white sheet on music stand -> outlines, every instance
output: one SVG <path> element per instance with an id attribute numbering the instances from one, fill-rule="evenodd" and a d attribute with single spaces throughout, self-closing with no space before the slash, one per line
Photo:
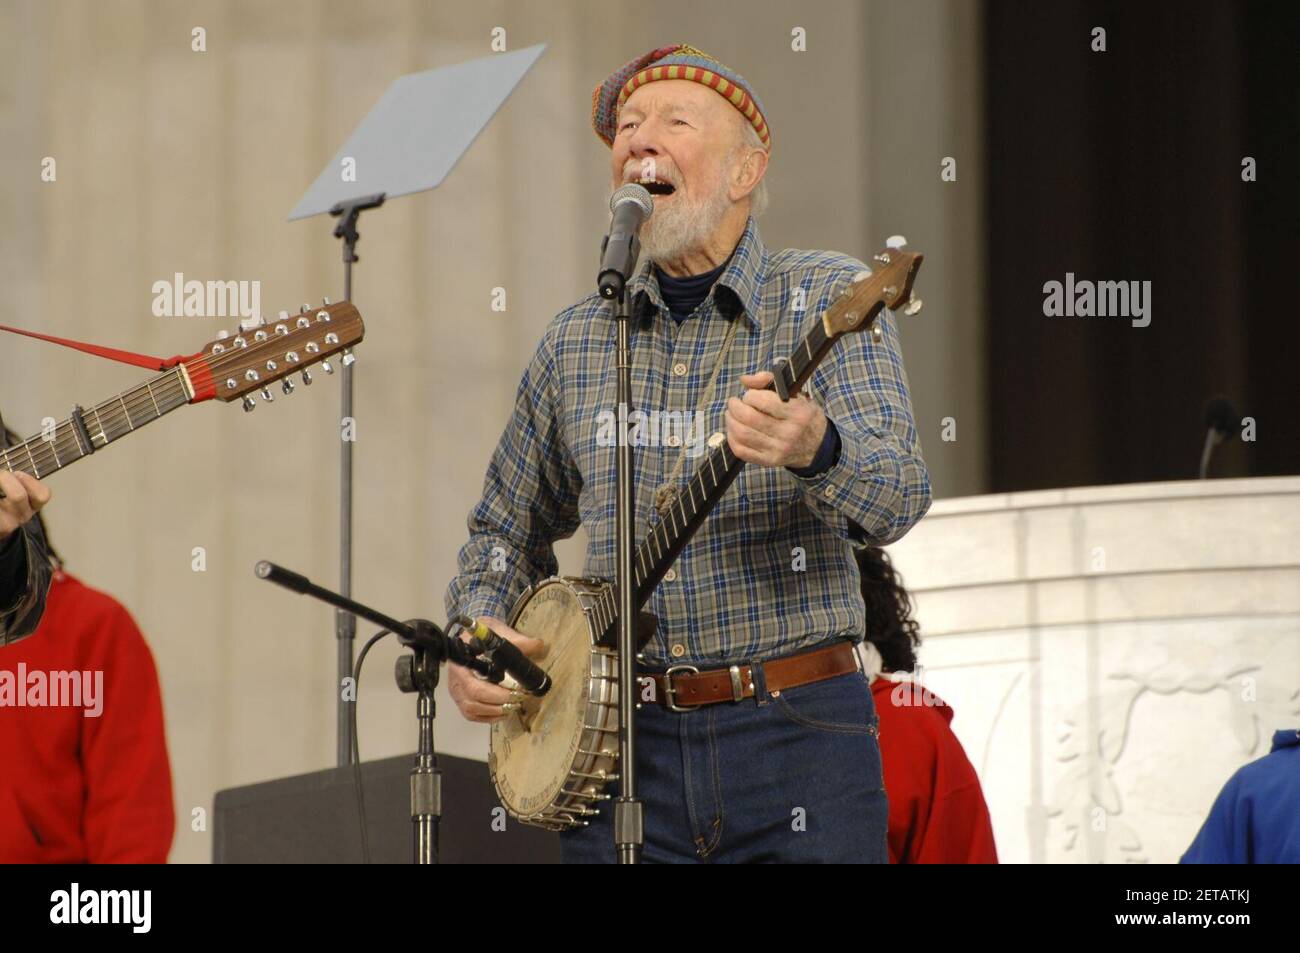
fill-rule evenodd
<path id="1" fill-rule="evenodd" d="M 526 48 L 400 77 L 393 82 L 316 179 L 287 218 L 295 220 L 329 211 L 337 203 L 382 192 L 389 198 L 438 187 L 544 50 L 545 43 Z M 344 158 L 351 158 L 355 164 L 355 180 L 343 181 Z"/>

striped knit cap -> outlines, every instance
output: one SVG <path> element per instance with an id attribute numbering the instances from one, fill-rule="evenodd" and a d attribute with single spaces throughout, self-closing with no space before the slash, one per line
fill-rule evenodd
<path id="1" fill-rule="evenodd" d="M 718 92 L 750 122 L 765 147 L 770 151 L 771 137 L 761 104 L 742 76 L 698 49 L 685 45 L 675 45 L 657 49 L 632 60 L 614 72 L 593 90 L 592 124 L 597 134 L 611 149 L 616 133 L 618 112 L 632 92 L 649 82 L 671 79 L 683 79 L 698 82 Z"/>

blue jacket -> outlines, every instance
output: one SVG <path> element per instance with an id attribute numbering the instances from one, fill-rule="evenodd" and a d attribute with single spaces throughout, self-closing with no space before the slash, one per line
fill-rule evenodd
<path id="1" fill-rule="evenodd" d="M 1188 850 L 1181 859 L 1180 863 L 1300 863 L 1300 730 L 1277 730 L 1269 755 L 1241 767 L 1229 780 L 1217 798 L 1208 817 Z"/>

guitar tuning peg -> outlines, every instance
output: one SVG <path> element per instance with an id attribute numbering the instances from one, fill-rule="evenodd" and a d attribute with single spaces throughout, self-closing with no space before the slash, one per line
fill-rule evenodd
<path id="1" fill-rule="evenodd" d="M 342 362 L 344 366 L 350 366 L 355 363 L 355 356 L 350 349 L 345 349 L 342 353 Z"/>
<path id="2" fill-rule="evenodd" d="M 901 235 L 895 235 L 889 237 L 886 241 L 886 246 L 890 248 L 897 249 L 903 248 L 907 245 L 907 241 L 905 237 Z"/>
<path id="3" fill-rule="evenodd" d="M 264 401 L 269 403 L 274 401 L 274 396 L 267 387 L 263 387 L 260 392 Z"/>
<path id="4" fill-rule="evenodd" d="M 245 412 L 250 412 L 254 410 L 256 406 L 255 399 L 250 395 L 246 395 L 242 401 L 243 408 Z"/>
<path id="5" fill-rule="evenodd" d="M 323 306 L 328 306 L 332 303 L 327 295 L 326 297 L 323 297 Z"/>
<path id="6" fill-rule="evenodd" d="M 310 386 L 312 382 L 312 378 L 308 370 L 303 370 L 301 375 L 303 384 L 307 386 Z"/>
<path id="7" fill-rule="evenodd" d="M 904 314 L 911 316 L 921 312 L 924 302 L 913 294 L 909 299 L 903 310 Z"/>
<path id="8" fill-rule="evenodd" d="M 294 389 L 294 385 L 290 379 L 286 377 L 282 381 L 282 390 L 285 395 L 289 395 L 293 393 Z"/>
<path id="9" fill-rule="evenodd" d="M 308 303 L 303 303 L 300 307 L 300 313 L 308 313 L 311 309 L 311 305 Z"/>
<path id="10" fill-rule="evenodd" d="M 322 368 L 326 374 L 333 374 L 333 368 L 328 360 L 321 362 Z"/>

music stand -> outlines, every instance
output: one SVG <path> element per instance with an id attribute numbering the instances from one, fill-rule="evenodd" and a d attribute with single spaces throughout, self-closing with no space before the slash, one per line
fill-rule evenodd
<path id="1" fill-rule="evenodd" d="M 292 221 L 328 212 L 339 219 L 333 235 L 343 240 L 344 298 L 352 301 L 352 264 L 358 260 L 354 249 L 360 236 L 355 227 L 361 211 L 381 206 L 385 200 L 438 187 L 545 49 L 544 43 L 532 47 L 400 77 L 392 83 L 327 164 L 287 217 Z M 338 641 L 337 726 L 337 764 L 350 764 L 352 744 L 348 710 L 340 687 L 352 672 L 356 622 L 353 614 L 336 611 L 336 637 Z M 352 440 L 341 441 L 340 523 L 340 595 L 351 597 L 352 517 Z M 342 376 L 342 418 L 353 418 L 353 367 L 345 358 Z"/>

